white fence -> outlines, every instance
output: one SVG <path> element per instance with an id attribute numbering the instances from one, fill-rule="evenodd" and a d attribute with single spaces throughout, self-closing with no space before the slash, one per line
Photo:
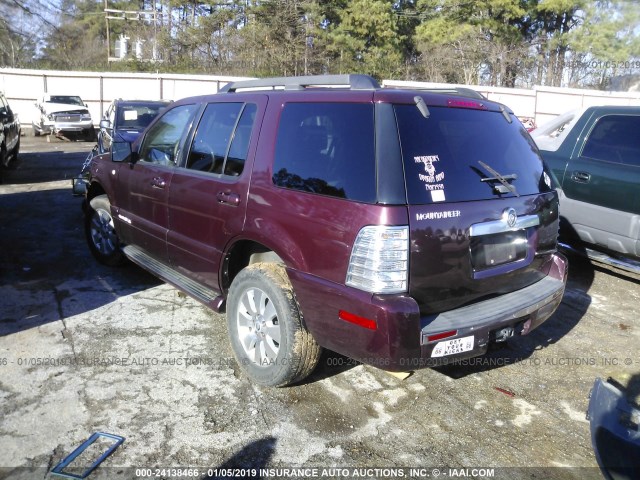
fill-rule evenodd
<path id="1" fill-rule="evenodd" d="M 4 91 L 12 108 L 19 116 L 21 123 L 25 126 L 30 126 L 36 114 L 34 103 L 44 93 L 51 93 L 79 95 L 88 106 L 94 122 L 96 126 L 110 102 L 117 98 L 147 100 L 155 100 L 159 99 L 176 100 L 189 96 L 215 93 L 228 82 L 243 79 L 242 77 L 130 73 L 67 72 L 58 71 L 8 69 L 0 69 L 0 90 Z"/>
<path id="2" fill-rule="evenodd" d="M 109 103 L 116 98 L 135 99 L 163 99 L 176 100 L 188 96 L 215 93 L 228 82 L 243 79 L 242 77 L 164 74 L 75 72 L 11 69 L 0 69 L 0 90 L 4 91 L 12 107 L 18 114 L 23 125 L 30 126 L 35 114 L 34 101 L 45 92 L 78 95 L 88 104 L 94 123 L 98 123 Z M 593 105 L 640 105 L 640 92 L 609 92 L 536 86 L 532 89 L 516 89 L 482 86 L 468 86 L 490 98 L 509 106 L 519 117 L 533 117 L 538 125 L 566 111 Z M 450 87 L 455 85 L 419 82 L 384 80 L 383 85 L 387 87 Z"/>

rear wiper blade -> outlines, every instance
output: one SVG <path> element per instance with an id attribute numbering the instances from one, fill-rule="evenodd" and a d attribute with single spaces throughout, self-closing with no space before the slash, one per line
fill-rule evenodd
<path id="1" fill-rule="evenodd" d="M 502 175 L 498 172 L 482 161 L 477 162 L 490 173 L 495 177 L 493 178 L 484 178 L 480 181 L 497 181 L 501 183 L 508 191 L 512 193 L 518 197 L 520 196 L 517 191 L 515 187 L 508 182 L 508 180 L 513 180 L 517 179 L 517 175 L 513 174 L 507 175 Z"/>

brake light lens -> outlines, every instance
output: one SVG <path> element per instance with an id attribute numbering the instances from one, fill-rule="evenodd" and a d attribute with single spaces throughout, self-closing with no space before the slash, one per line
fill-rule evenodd
<path id="1" fill-rule="evenodd" d="M 461 99 L 448 99 L 446 104 L 450 107 L 476 109 L 483 110 L 487 110 L 487 107 L 483 103 L 471 100 Z"/>
<path id="2" fill-rule="evenodd" d="M 366 226 L 361 229 L 356 238 L 352 251 L 346 277 L 346 285 L 373 293 L 387 294 L 396 293 L 406 293 L 408 284 L 408 261 L 409 243 L 408 226 Z"/>

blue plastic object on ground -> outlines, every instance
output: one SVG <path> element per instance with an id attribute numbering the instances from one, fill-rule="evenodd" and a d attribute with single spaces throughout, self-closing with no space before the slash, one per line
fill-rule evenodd
<path id="1" fill-rule="evenodd" d="M 82 444 L 56 466 L 51 472 L 51 474 L 67 478 L 80 479 L 86 478 L 91 472 L 120 446 L 124 442 L 125 438 L 120 436 L 101 432 L 97 432 L 92 435 Z M 100 438 L 105 438 L 113 440 L 114 442 L 107 450 L 80 475 L 65 472 L 64 469 L 70 465 L 80 454 Z"/>

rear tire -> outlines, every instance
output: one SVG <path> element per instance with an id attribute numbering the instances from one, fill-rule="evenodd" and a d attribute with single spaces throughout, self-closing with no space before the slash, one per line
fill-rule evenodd
<path id="1" fill-rule="evenodd" d="M 125 260 L 111 214 L 110 205 L 107 195 L 100 195 L 91 200 L 85 215 L 85 232 L 88 244 L 92 254 L 100 263 L 110 266 L 118 266 L 123 264 Z"/>
<path id="2" fill-rule="evenodd" d="M 229 338 L 236 359 L 242 369 L 253 382 L 266 386 L 285 386 L 304 380 L 315 368 L 321 355 L 321 349 L 305 326 L 286 271 L 282 265 L 271 263 L 256 263 L 245 268 L 234 278 L 229 291 L 227 309 L 227 319 Z"/>

